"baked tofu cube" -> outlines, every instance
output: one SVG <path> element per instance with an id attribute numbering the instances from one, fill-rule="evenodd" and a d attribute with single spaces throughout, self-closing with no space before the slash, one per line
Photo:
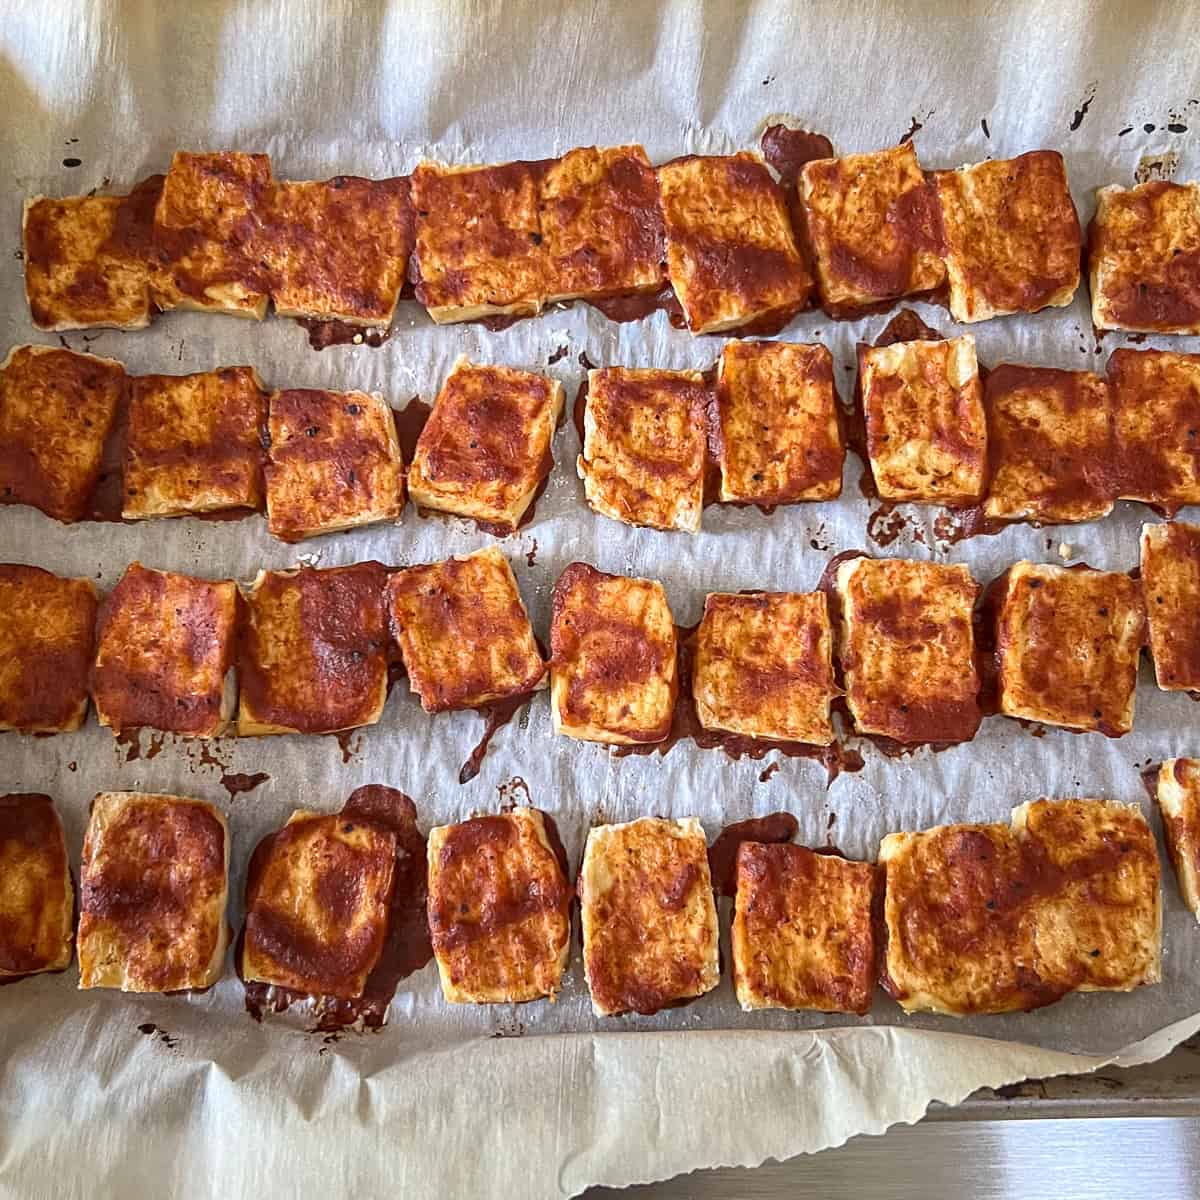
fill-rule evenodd
<path id="1" fill-rule="evenodd" d="M 260 509 L 263 502 L 263 443 L 266 423 L 266 398 L 256 372 L 251 367 L 233 367 L 185 376 L 145 375 L 130 379 L 128 432 L 124 468 L 122 517 L 127 520 L 175 516 L 240 508 Z"/>
<path id="2" fill-rule="evenodd" d="M 136 562 L 131 564 L 100 608 L 92 688 L 98 721 L 116 731 L 146 727 L 199 737 L 216 737 L 224 731 L 234 712 L 236 688 L 233 671 L 238 588 L 232 581 L 215 582 L 147 568 Z"/>
<path id="3" fill-rule="evenodd" d="M 512 811 L 431 829 L 428 841 L 428 919 L 443 995 L 450 1003 L 519 1003 L 557 995 L 569 955 L 571 890 L 562 864 L 548 835 L 543 814 L 532 807 L 516 807 Z"/>
<path id="4" fill-rule="evenodd" d="M 404 504 L 403 463 L 392 410 L 381 397 L 357 391 L 342 393 L 311 389 L 292 389 L 272 393 L 269 402 L 269 457 L 264 471 L 269 532 L 284 541 L 295 542 L 330 532 L 398 519 Z"/>
<path id="5" fill-rule="evenodd" d="M 0 367 L 0 503 L 28 504 L 65 523 L 84 518 L 102 469 L 105 445 L 126 389 L 124 367 L 112 360 L 41 346 L 21 346 L 11 350 Z"/>
<path id="6" fill-rule="evenodd" d="M 664 231 L 656 174 L 640 144 L 606 148 L 575 148 L 549 165 L 540 183 L 540 221 L 547 276 L 547 303 L 658 291 L 664 283 Z"/>
<path id="7" fill-rule="evenodd" d="M 831 354 L 825 346 L 766 341 L 732 341 L 725 344 L 717 368 L 715 450 L 720 475 L 719 496 L 720 501 L 769 505 L 836 498 L 841 492 L 845 452 L 839 424 Z"/>
<path id="8" fill-rule="evenodd" d="M 554 586 L 551 628 L 551 709 L 555 731 L 576 739 L 618 744 L 662 742 L 670 732 L 678 691 L 678 672 L 676 630 L 664 590 L 656 581 L 604 574 L 584 563 L 574 562 L 565 569 Z"/>
<path id="9" fill-rule="evenodd" d="M 0 729 L 32 733 L 72 732 L 82 725 L 87 709 L 89 679 L 97 605 L 96 589 L 89 579 L 61 578 L 37 567 L 15 564 L 0 564 Z"/>
<path id="10" fill-rule="evenodd" d="M 491 547 L 433 564 L 403 569 L 388 576 L 387 597 L 391 635 L 398 645 L 412 689 L 428 713 L 478 707 L 497 700 L 523 695 L 544 686 L 547 668 L 540 653 L 511 567 L 498 549 Z"/>
<path id="11" fill-rule="evenodd" d="M 899 297 L 933 291 L 945 278 L 941 221 L 934 187 L 926 178 L 910 142 L 872 153 L 809 161 L 802 167 L 798 189 L 822 304 L 831 315 L 848 316 Z"/>
<path id="12" fill-rule="evenodd" d="M 1145 634 L 1145 612 L 1139 586 L 1125 574 L 1018 561 L 996 584 L 996 646 L 1000 712 L 1011 717 L 1084 731 L 1099 731 L 1110 737 L 1119 737 L 1132 729 L 1138 661 Z"/>
<path id="13" fill-rule="evenodd" d="M 693 334 L 716 333 L 756 323 L 784 323 L 808 304 L 813 283 L 797 246 L 783 192 L 759 157 L 743 152 L 729 156 L 684 156 L 659 167 L 658 176 L 665 227 L 668 276 Z"/>
<path id="14" fill-rule="evenodd" d="M 1093 322 L 1097 329 L 1188 334 L 1200 334 L 1200 294 L 1195 283 L 1200 264 L 1200 184 L 1151 181 L 1129 189 L 1112 186 L 1098 188 L 1096 213 L 1089 228 L 1088 253 Z"/>
<path id="15" fill-rule="evenodd" d="M 615 367 L 589 371 L 584 416 L 583 452 L 576 463 L 589 505 L 598 513 L 629 524 L 665 530 L 699 531 L 703 506 L 706 444 L 706 414 L 710 393 L 700 372 Z"/>
<path id="16" fill-rule="evenodd" d="M 956 321 L 967 323 L 1070 304 L 1079 285 L 1082 236 L 1061 153 L 1040 149 L 1006 160 L 992 160 L 934 174 L 944 234 L 950 311 Z"/>
<path id="17" fill-rule="evenodd" d="M 1200 526 L 1179 522 L 1147 524 L 1142 526 L 1140 568 L 1142 592 L 1147 615 L 1148 638 L 1158 686 L 1161 690 L 1200 692 L 1200 626 L 1194 616 L 1200 609 Z"/>
<path id="18" fill-rule="evenodd" d="M 238 668 L 239 694 L 238 735 L 251 736 L 285 733 L 332 733 L 378 722 L 387 694 L 387 625 L 385 603 L 386 570 L 376 561 L 329 569 L 301 568 L 278 572 L 260 571 L 245 601 L 245 613 L 239 628 Z"/>
<path id="19" fill-rule="evenodd" d="M 1031 521 L 1049 524 L 1087 521 L 1101 518 L 1111 513 L 1116 489 L 1113 458 L 1113 411 L 1106 382 L 1094 373 L 1003 364 L 989 371 L 984 385 L 984 406 L 987 413 L 990 475 L 984 510 L 988 518 Z"/>
<path id="20" fill-rule="evenodd" d="M 835 739 L 830 714 L 832 699 L 839 694 L 832 665 L 832 631 L 825 594 L 803 593 L 708 594 L 703 617 L 695 635 L 692 671 L 692 690 L 698 718 L 702 727 L 755 738 L 827 745 Z"/>
<path id="21" fill-rule="evenodd" d="M 596 1015 L 605 1016 L 633 1012 L 648 1015 L 708 992 L 717 985 L 719 975 L 717 919 L 703 830 L 695 818 L 672 820 L 645 818 L 628 823 L 595 827 L 589 831 L 578 882 L 580 900 L 585 973 Z"/>
<path id="22" fill-rule="evenodd" d="M 966 566 L 896 559 L 879 560 L 861 556 L 841 563 L 834 578 L 841 611 L 840 656 L 848 705 L 857 733 L 890 739 L 901 744 L 949 744 L 973 739 L 982 717 L 978 701 L 980 684 L 975 651 L 973 612 L 980 589 Z"/>
<path id="23" fill-rule="evenodd" d="M 875 979 L 875 943 L 872 925 L 872 907 L 876 884 L 875 866 L 795 845 L 745 842 L 739 847 L 736 865 L 736 898 L 731 930 L 734 987 L 741 1007 L 747 1011 L 771 1008 L 864 1014 L 869 1010 Z"/>
<path id="24" fill-rule="evenodd" d="M 475 365 L 460 357 L 446 381 L 419 436 L 408 475 L 408 489 L 416 505 L 474 519 L 500 536 L 516 530 L 554 463 L 551 444 L 563 406 L 563 390 L 560 382 L 535 373 L 502 366 Z"/>
<path id="25" fill-rule="evenodd" d="M 28 975 L 65 969 L 71 962 L 73 942 L 74 892 L 62 825 L 50 796 L 39 794 L 0 795 L 0 982 L 12 982 Z"/>
<path id="26" fill-rule="evenodd" d="M 987 459 L 987 427 L 973 336 L 965 335 L 950 340 L 899 342 L 880 347 L 859 346 L 859 384 L 870 466 L 880 499 L 954 505 L 968 504 L 981 498 L 985 487 Z"/>
<path id="27" fill-rule="evenodd" d="M 1161 814 L 1165 838 L 1181 897 L 1194 916 L 1200 921 L 1200 759 L 1176 758 L 1164 761 L 1159 767 L 1156 784 L 1156 800 Z"/>

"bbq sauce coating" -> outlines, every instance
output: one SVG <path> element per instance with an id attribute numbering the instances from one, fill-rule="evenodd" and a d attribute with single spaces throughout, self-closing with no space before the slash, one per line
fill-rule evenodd
<path id="1" fill-rule="evenodd" d="M 1166 523 L 1143 525 L 1141 535 L 1140 582 L 1147 616 L 1148 636 L 1158 686 L 1161 690 L 1200 692 L 1200 625 L 1195 618 L 1200 606 L 1200 526 L 1174 521 Z"/>
<path id="2" fill-rule="evenodd" d="M 1181 897 L 1196 919 L 1200 922 L 1200 761 L 1192 758 L 1176 758 L 1163 761 L 1156 774 L 1155 799 L 1161 813 L 1165 838 Z"/>

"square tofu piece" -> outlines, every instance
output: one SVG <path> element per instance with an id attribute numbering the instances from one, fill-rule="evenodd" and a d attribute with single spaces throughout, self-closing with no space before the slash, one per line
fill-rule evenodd
<path id="1" fill-rule="evenodd" d="M 382 327 L 389 325 L 406 276 L 414 239 L 414 223 L 408 178 L 373 180 L 341 175 L 328 181 L 282 182 L 273 189 L 263 257 L 270 272 L 270 289 L 277 315 Z"/>
<path id="2" fill-rule="evenodd" d="M 129 520 L 244 508 L 260 509 L 263 502 L 263 443 L 266 421 L 266 398 L 256 372 L 251 367 L 232 367 L 184 376 L 146 375 L 130 379 L 129 420 L 123 483 L 124 489 L 123 518 Z"/>
<path id="3" fill-rule="evenodd" d="M 747 1011 L 769 1008 L 864 1014 L 869 1010 L 875 981 L 875 942 L 872 924 L 872 906 L 877 883 L 874 864 L 850 861 L 833 854 L 820 854 L 799 845 L 745 842 L 739 847 L 736 868 L 736 898 L 731 930 L 734 987 L 741 1007 Z"/>
<path id="4" fill-rule="evenodd" d="M 418 269 L 416 296 L 436 323 L 467 321 L 486 316 L 527 316 L 539 313 L 549 286 L 539 212 L 539 189 L 547 164 L 515 162 L 491 166 L 447 166 L 424 161 L 412 175 L 412 195 L 416 216 L 416 258 Z"/>
<path id="5" fill-rule="evenodd" d="M 1142 501 L 1170 514 L 1185 505 L 1200 503 L 1200 355 L 1152 350 L 1138 351 L 1118 347 L 1108 358 L 1107 372 L 1115 413 L 1115 437 L 1121 499 Z"/>
<path id="6" fill-rule="evenodd" d="M 716 454 L 720 475 L 719 500 L 767 505 L 837 498 L 841 492 L 845 452 L 839 424 L 831 354 L 825 346 L 766 341 L 732 341 L 725 344 L 719 361 L 716 394 Z"/>
<path id="7" fill-rule="evenodd" d="M 268 528 L 274 536 L 290 543 L 330 532 L 398 519 L 404 504 L 403 463 L 392 410 L 380 396 L 358 392 L 339 393 L 313 389 L 293 389 L 271 393 L 268 422 L 269 457 L 265 470 Z"/>
<path id="8" fill-rule="evenodd" d="M 245 931 L 240 970 L 246 982 L 261 982 L 309 995 L 353 999 L 361 996 L 382 951 L 386 937 L 396 861 L 397 835 L 385 825 L 342 814 L 325 815 L 297 809 L 282 829 L 265 839 L 256 850 L 247 875 Z"/>
<path id="9" fill-rule="evenodd" d="M 545 685 L 546 667 L 537 645 L 510 565 L 498 549 L 489 547 L 465 556 L 396 571 L 387 580 L 388 611 L 392 635 L 400 650 L 410 685 L 428 713 L 477 707 L 499 699 L 523 695 Z"/>
<path id="10" fill-rule="evenodd" d="M 832 662 L 832 631 L 825 593 L 708 594 L 703 617 L 695 635 L 692 671 L 692 692 L 700 724 L 705 728 L 758 738 L 828 746 L 835 738 L 830 715 L 831 702 L 838 693 Z"/>
<path id="11" fill-rule="evenodd" d="M 1195 282 L 1200 265 L 1200 184 L 1151 181 L 1127 190 L 1111 185 L 1097 190 L 1097 209 L 1088 233 L 1088 254 L 1093 322 L 1097 329 L 1189 334 L 1200 334 L 1200 293 Z"/>
<path id="12" fill-rule="evenodd" d="M 418 439 L 408 475 L 408 488 L 414 502 L 424 507 L 474 519 L 498 535 L 514 532 L 554 463 L 551 444 L 563 406 L 563 390 L 560 382 L 536 373 L 500 366 L 475 365 L 460 357 L 443 386 Z"/>
<path id="13" fill-rule="evenodd" d="M 170 992 L 208 989 L 220 978 L 229 937 L 226 915 L 230 837 L 223 814 L 210 803 L 171 795 L 113 792 L 96 795 L 83 845 L 78 947 L 81 989 L 116 988 L 128 992 Z"/>
<path id="14" fill-rule="evenodd" d="M 847 702 L 857 732 L 906 744 L 945 744 L 971 740 L 982 718 L 978 700 L 980 683 L 976 661 L 972 614 L 980 589 L 966 566 L 896 559 L 857 558 L 841 563 L 834 578 L 841 611 L 840 659 L 844 673 Z"/>
<path id="15" fill-rule="evenodd" d="M 899 342 L 883 347 L 859 346 L 859 385 L 871 469 L 880 499 L 952 505 L 968 504 L 981 498 L 985 487 L 987 458 L 987 427 L 973 336 L 965 335 L 950 340 Z"/>
<path id="16" fill-rule="evenodd" d="M 582 740 L 621 744 L 661 742 L 670 733 L 678 691 L 677 639 L 674 622 L 662 585 L 655 581 L 605 574 L 586 564 L 574 562 L 565 569 L 554 586 L 551 628 L 551 709 L 555 732 Z"/>
<path id="17" fill-rule="evenodd" d="M 984 511 L 988 518 L 1031 521 L 1049 524 L 1095 520 L 1110 514 L 1115 496 L 1113 453 L 1113 412 L 1105 380 L 1092 373 L 1004 364 L 989 371 L 984 386 L 984 406 L 987 413 L 990 475 Z"/>
<path id="18" fill-rule="evenodd" d="M 84 518 L 103 466 L 105 444 L 123 398 L 126 381 L 124 368 L 116 361 L 43 346 L 20 346 L 11 350 L 0 367 L 0 503 L 29 504 L 63 523 Z"/>
<path id="19" fill-rule="evenodd" d="M 245 601 L 245 612 L 239 631 L 238 667 L 239 693 L 238 735 L 251 736 L 286 733 L 332 733 L 378 722 L 387 696 L 387 625 L 384 595 L 387 575 L 381 563 L 366 562 L 330 569 L 301 568 L 278 572 L 260 571 Z"/>
<path id="20" fill-rule="evenodd" d="M 544 816 L 537 808 L 518 807 L 507 813 L 477 817 L 462 823 L 431 829 L 428 840 L 428 919 L 443 995 L 450 1003 L 519 1003 L 557 995 L 569 954 L 571 889 L 561 862 L 547 834 Z"/>
<path id="21" fill-rule="evenodd" d="M 1195 618 L 1200 606 L 1200 526 L 1179 522 L 1143 525 L 1141 535 L 1141 585 L 1147 616 L 1149 644 L 1158 686 L 1162 690 L 1200 692 L 1200 625 Z"/>
<path id="22" fill-rule="evenodd" d="M 659 167 L 658 175 L 665 226 L 668 276 L 693 334 L 716 333 L 757 322 L 784 323 L 808 304 L 813 282 L 799 252 L 783 192 L 761 160 L 743 151 L 731 156 L 684 156 Z"/>
<path id="23" fill-rule="evenodd" d="M 614 367 L 588 371 L 584 421 L 583 452 L 576 463 L 589 505 L 598 513 L 629 524 L 665 530 L 699 531 L 703 506 L 706 444 L 706 413 L 711 394 L 700 372 Z"/>
<path id="24" fill-rule="evenodd" d="M 261 320 L 268 306 L 269 272 L 263 268 L 264 224 L 268 217 L 273 184 L 268 156 L 235 152 L 195 153 L 175 152 L 155 210 L 153 236 L 156 264 L 152 279 L 152 295 L 159 309 L 182 308 L 214 311 Z"/>
<path id="25" fill-rule="evenodd" d="M 61 821 L 49 796 L 38 794 L 0 795 L 0 982 L 11 982 L 26 975 L 66 969 L 72 958 L 75 896 Z"/>
<path id="26" fill-rule="evenodd" d="M 34 566 L 0 563 L 0 729 L 32 733 L 51 733 L 77 730 L 82 725 L 87 709 L 89 680 L 97 606 L 96 589 L 89 579 L 61 578 Z"/>
<path id="27" fill-rule="evenodd" d="M 799 194 L 822 303 L 830 315 L 854 315 L 856 311 L 904 296 L 932 291 L 943 282 L 942 229 L 935 189 L 927 179 L 909 142 L 873 153 L 810 161 L 800 170 Z"/>
<path id="28" fill-rule="evenodd" d="M 950 311 L 955 320 L 965 323 L 1070 304 L 1079 285 L 1082 236 L 1061 153 L 1046 150 L 1030 152 L 1009 160 L 992 160 L 934 174 L 945 239 Z"/>
<path id="29" fill-rule="evenodd" d="M 540 183 L 540 217 L 547 276 L 547 303 L 658 291 L 664 283 L 664 232 L 656 174 L 640 144 L 619 147 L 574 149 L 549 165 Z"/>
<path id="30" fill-rule="evenodd" d="M 234 712 L 236 688 L 233 672 L 238 588 L 232 581 L 213 582 L 184 575 L 148 569 L 135 561 L 101 606 L 91 688 L 99 722 L 117 731 L 146 727 L 200 737 L 216 737 L 224 731 Z"/>
<path id="31" fill-rule="evenodd" d="M 1084 731 L 1099 731 L 1110 737 L 1119 737 L 1132 729 L 1138 661 L 1145 634 L 1145 612 L 1139 586 L 1127 575 L 1095 570 L 1020 562 L 1013 565 L 996 585 L 996 646 L 1000 712 L 1011 717 Z"/>
<path id="32" fill-rule="evenodd" d="M 717 919 L 703 830 L 695 817 L 676 820 L 645 818 L 628 823 L 595 827 L 589 832 L 578 882 L 580 900 L 585 973 L 596 1015 L 605 1016 L 633 1012 L 648 1015 L 708 992 L 717 985 L 719 975 Z"/>
<path id="33" fill-rule="evenodd" d="M 1200 921 L 1200 760 L 1188 758 L 1167 759 L 1160 765 L 1157 778 L 1156 799 L 1162 818 L 1165 838 L 1175 873 L 1180 895 L 1195 917 Z"/>

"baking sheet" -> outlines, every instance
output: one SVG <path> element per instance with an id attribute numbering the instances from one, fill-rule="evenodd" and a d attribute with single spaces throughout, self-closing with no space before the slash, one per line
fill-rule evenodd
<path id="1" fill-rule="evenodd" d="M 0 2 L 0 154 L 8 169 L 0 262 L 0 346 L 57 339 L 33 332 L 21 292 L 20 214 L 23 197 L 122 187 L 166 166 L 174 148 L 266 150 L 280 178 L 405 172 L 425 154 L 459 162 L 547 156 L 584 144 L 642 140 L 652 158 L 752 146 L 768 118 L 786 117 L 829 134 L 840 152 L 877 149 L 913 129 L 924 166 L 943 167 L 1045 147 L 1062 149 L 1083 220 L 1095 186 L 1155 171 L 1197 177 L 1196 136 L 1166 127 L 1200 125 L 1195 12 L 1187 5 L 960 4 L 947 24 L 925 4 L 530 4 L 58 3 Z M 24 1196 L 288 1193 L 317 1178 L 359 1195 L 569 1195 L 594 1182 L 625 1184 L 698 1167 L 784 1157 L 920 1116 L 931 1098 L 953 1102 L 980 1085 L 1158 1055 L 1200 1025 L 1194 991 L 1200 936 L 1166 874 L 1164 984 L 1126 996 L 1077 996 L 1041 1013 L 969 1021 L 905 1016 L 880 993 L 869 1018 L 740 1013 L 729 980 L 695 1004 L 650 1018 L 593 1019 L 577 955 L 559 1003 L 458 1009 L 442 1002 L 432 966 L 402 985 L 384 1032 L 327 1039 L 308 1033 L 303 1012 L 255 1024 L 232 974 L 205 997 L 171 998 L 76 992 L 74 971 L 0 990 L 0 1176 Z M 90 796 L 107 789 L 170 790 L 215 801 L 229 814 L 234 843 L 230 918 L 238 924 L 245 863 L 255 842 L 300 806 L 334 811 L 360 782 L 387 782 L 413 795 L 425 828 L 527 797 L 556 817 L 574 864 L 590 824 L 645 815 L 699 815 L 711 838 L 724 823 L 784 807 L 800 820 L 800 841 L 872 858 L 884 833 L 956 820 L 998 820 L 1030 797 L 1099 795 L 1148 805 L 1139 771 L 1167 756 L 1200 752 L 1200 707 L 1158 692 L 1143 666 L 1135 733 L 1115 742 L 988 718 L 972 744 L 893 761 L 864 746 L 866 768 L 827 784 L 819 763 L 784 759 L 775 773 L 682 743 L 666 757 L 626 758 L 553 736 L 545 694 L 496 738 L 474 783 L 456 781 L 483 724 L 475 714 L 425 715 L 402 682 L 377 726 L 351 735 L 348 760 L 333 737 L 196 743 L 143 737 L 139 758 L 94 724 L 59 738 L 0 737 L 0 790 L 46 790 L 59 801 L 76 863 Z M 299 326 L 173 312 L 142 333 L 67 334 L 69 345 L 118 358 L 133 372 L 185 372 L 248 362 L 272 385 L 378 390 L 399 408 L 414 394 L 430 400 L 457 356 L 544 369 L 575 391 L 583 351 L 595 364 L 709 366 L 722 342 L 671 329 L 664 316 L 620 327 L 581 306 L 493 333 L 476 326 L 439 328 L 407 303 L 386 346 L 311 351 Z M 572 559 L 664 581 L 678 623 L 698 620 L 707 590 L 812 589 L 832 553 L 871 545 L 853 457 L 842 500 L 776 511 L 711 508 L 697 537 L 632 529 L 590 514 L 572 467 L 578 443 L 569 424 L 556 438 L 557 467 L 532 526 L 502 543 L 543 636 L 554 578 Z M 463 521 L 418 518 L 410 506 L 401 522 L 288 547 L 269 538 L 263 520 L 59 526 L 29 509 L 0 510 L 0 557 L 115 584 L 127 562 L 248 580 L 261 565 L 430 562 L 490 541 Z M 1125 570 L 1135 564 L 1142 508 L 1122 504 L 1106 522 L 1049 531 L 1020 527 L 952 546 L 935 538 L 932 511 L 909 510 L 906 532 L 883 553 L 968 563 L 982 582 L 1021 557 Z M 1095 342 L 1083 294 L 1070 309 L 974 326 L 980 359 L 1099 369 L 1120 337 Z M 887 317 L 842 324 L 809 312 L 781 336 L 828 344 L 848 396 L 855 340 L 873 338 Z M 271 779 L 255 791 L 230 797 L 221 775 L 262 770 Z M 952 331 L 946 312 L 917 306 L 931 324 Z"/>

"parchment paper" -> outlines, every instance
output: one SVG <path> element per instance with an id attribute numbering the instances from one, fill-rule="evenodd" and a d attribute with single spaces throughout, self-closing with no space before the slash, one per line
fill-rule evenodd
<path id="1" fill-rule="evenodd" d="M 398 174 L 428 154 L 459 162 L 548 156 L 578 145 L 642 140 L 653 158 L 751 146 L 769 116 L 827 132 L 843 152 L 885 147 L 914 126 L 923 164 L 940 168 L 1040 147 L 1061 148 L 1084 221 L 1098 184 L 1131 181 L 1144 159 L 1176 156 L 1179 178 L 1197 176 L 1196 136 L 1165 128 L 1200 124 L 1195 11 L 1188 5 L 957 4 L 950 24 L 929 4 L 445 4 L 25 3 L 0 3 L 0 160 L 7 166 L 0 265 L 0 345 L 55 339 L 33 332 L 21 291 L 20 214 L 24 196 L 120 188 L 166 166 L 175 147 L 267 150 L 280 178 Z M 880 993 L 867 1019 L 740 1013 L 728 979 L 700 1002 L 653 1018 L 593 1019 L 577 957 L 559 1003 L 460 1009 L 442 1002 L 432 966 L 402 985 L 384 1032 L 329 1040 L 305 1032 L 304 1013 L 254 1024 L 231 972 L 209 995 L 187 999 L 76 992 L 74 971 L 0 990 L 0 1178 L 23 1196 L 294 1194 L 317 1183 L 341 1194 L 549 1196 L 814 1150 L 921 1115 L 932 1098 L 954 1103 L 977 1086 L 1158 1056 L 1200 1024 L 1194 989 L 1200 938 L 1167 873 L 1164 984 L 1126 996 L 1080 996 L 1034 1014 L 969 1021 L 906 1017 Z M 545 695 L 497 738 L 473 784 L 456 783 L 482 722 L 473 713 L 427 717 L 401 684 L 378 726 L 354 735 L 349 763 L 332 737 L 223 741 L 210 749 L 168 738 L 158 754 L 134 759 L 93 721 L 74 736 L 0 739 L 0 789 L 49 791 L 62 807 L 76 863 L 90 796 L 105 788 L 173 791 L 214 800 L 230 814 L 235 846 L 230 918 L 238 924 L 245 861 L 256 840 L 299 806 L 335 810 L 358 783 L 384 781 L 413 795 L 426 828 L 527 796 L 556 816 L 575 864 L 589 824 L 646 814 L 699 815 L 711 837 L 724 822 L 785 807 L 799 818 L 801 841 L 871 858 L 885 832 L 956 820 L 998 820 L 1024 799 L 1094 794 L 1147 804 L 1138 771 L 1165 756 L 1200 752 L 1200 707 L 1157 691 L 1143 667 L 1135 733 L 1114 742 L 990 718 L 970 745 L 893 762 L 866 748 L 867 769 L 827 784 L 819 764 L 795 759 L 762 782 L 763 765 L 681 745 L 666 757 L 612 759 L 604 749 L 553 737 Z M 618 327 L 586 308 L 554 312 L 496 335 L 477 327 L 437 328 L 408 304 L 388 345 L 312 352 L 297 325 L 170 313 L 145 332 L 65 339 L 143 371 L 180 373 L 248 362 L 272 385 L 376 389 L 400 407 L 415 393 L 431 399 L 456 356 L 548 369 L 574 391 L 582 350 L 597 364 L 708 366 L 722 343 L 671 329 L 664 318 Z M 571 559 L 664 580 L 678 622 L 697 620 L 707 590 L 812 589 L 831 553 L 868 544 L 853 458 L 841 501 L 777 511 L 709 509 L 698 537 L 631 529 L 589 513 L 573 468 L 577 440 L 569 425 L 556 439 L 557 468 L 531 527 L 503 543 L 543 635 L 552 581 Z M 269 538 L 263 520 L 59 526 L 29 509 L 0 510 L 0 557 L 114 584 L 128 562 L 246 580 L 262 565 L 433 561 L 489 540 L 464 522 L 417 517 L 409 507 L 401 523 L 288 547 Z M 968 562 L 981 582 L 1022 556 L 1128 570 L 1147 510 L 1124 504 L 1104 523 L 1046 531 L 1026 527 L 952 546 L 936 541 L 927 509 L 886 553 Z M 981 359 L 1100 369 L 1118 337 L 1095 344 L 1083 293 L 1072 308 L 974 327 Z M 874 337 L 886 318 L 843 324 L 806 313 L 782 336 L 828 343 L 848 395 L 855 340 Z M 224 771 L 268 772 L 268 784 L 232 799 L 220 784 Z M 953 328 L 944 311 L 921 309 L 936 327 Z"/>

